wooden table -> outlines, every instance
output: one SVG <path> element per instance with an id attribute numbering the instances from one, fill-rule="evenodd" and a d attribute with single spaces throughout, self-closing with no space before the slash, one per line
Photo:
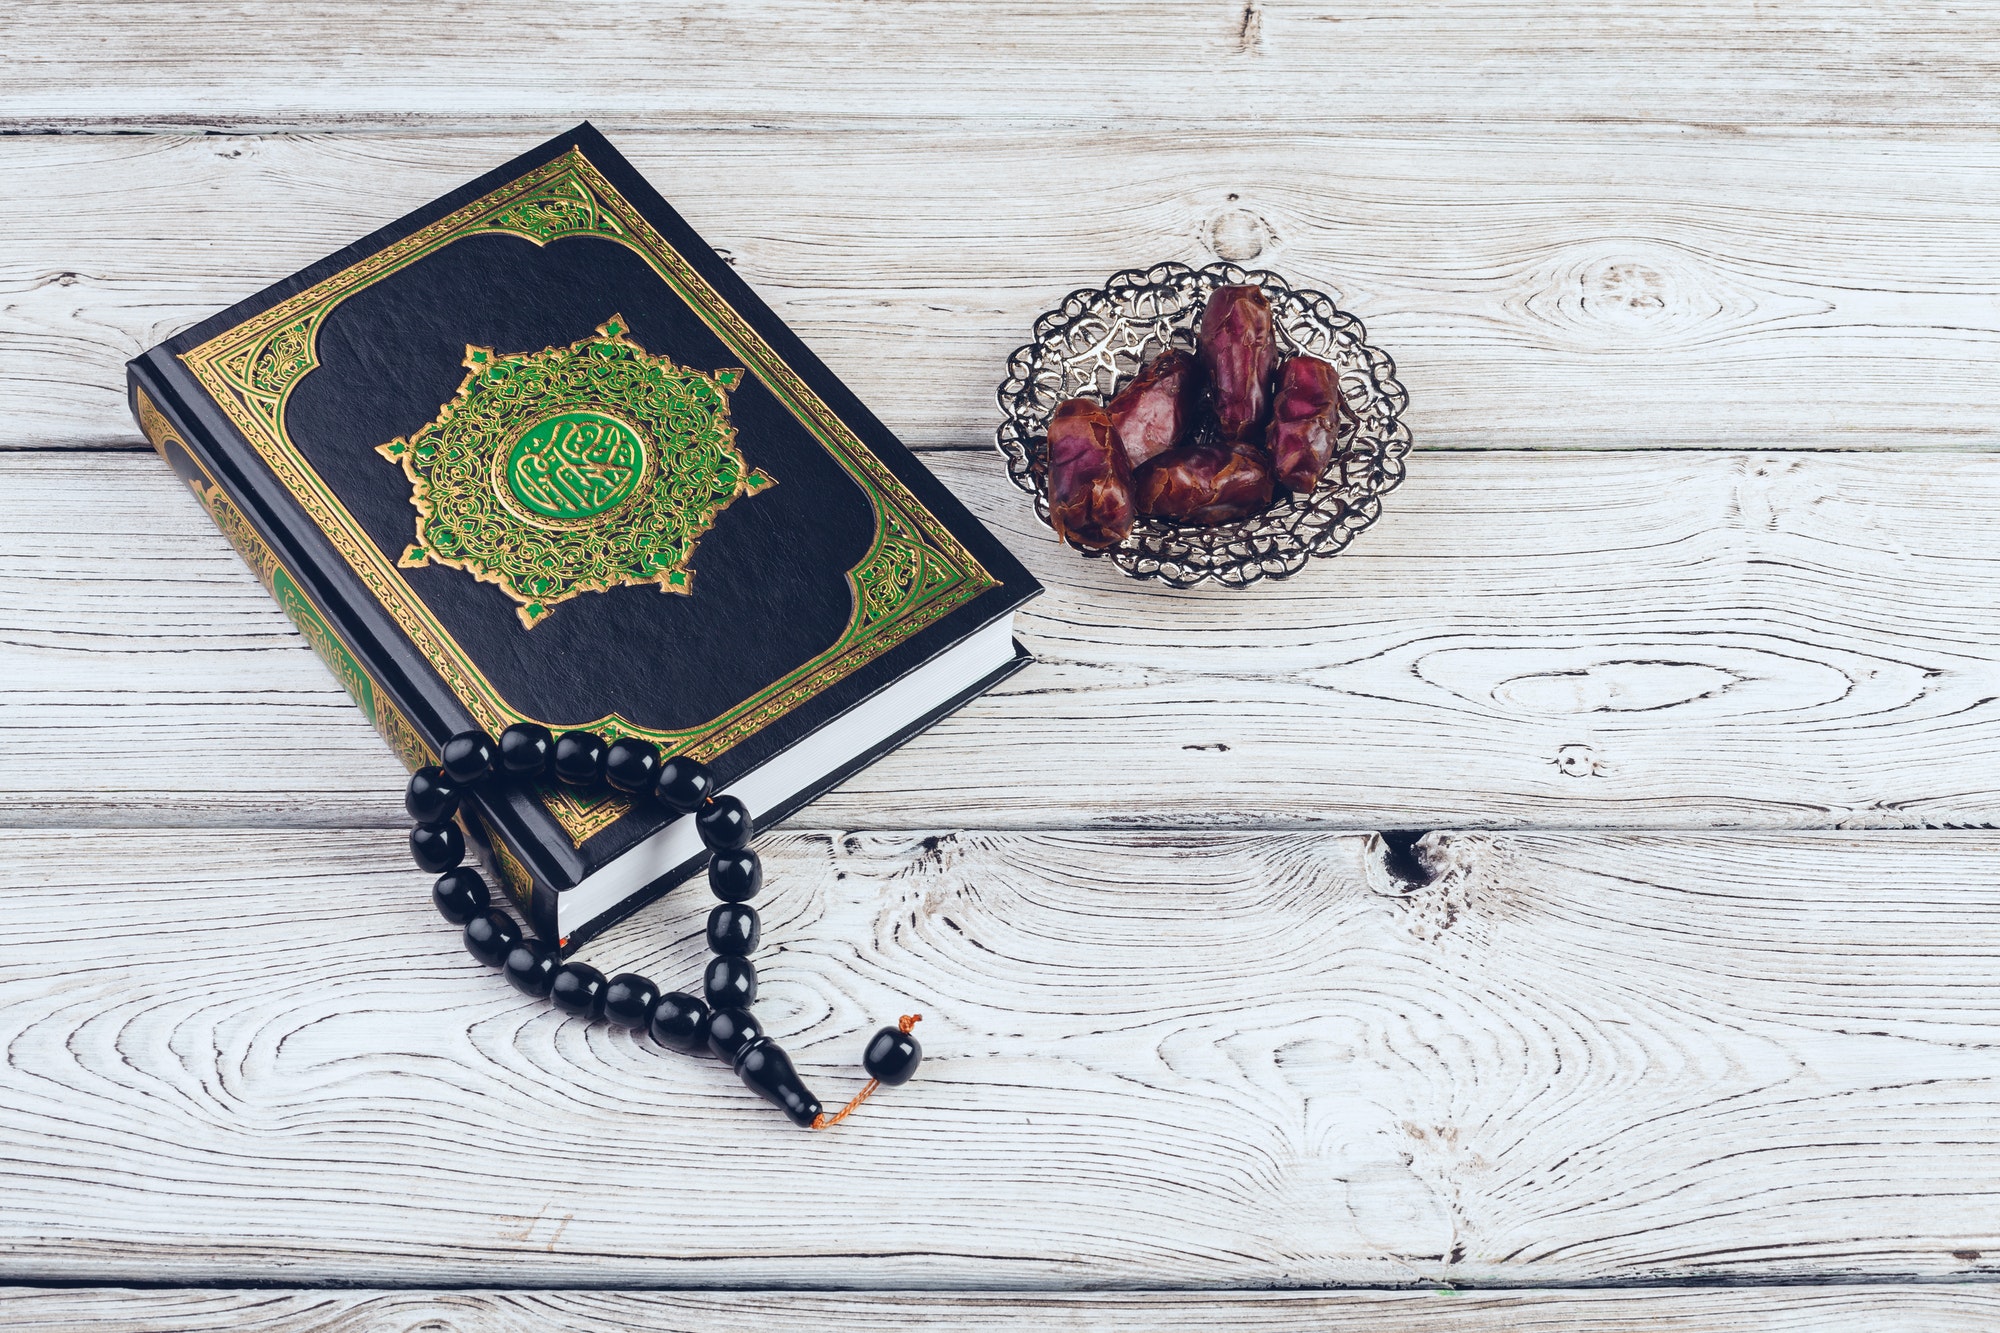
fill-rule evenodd
<path id="1" fill-rule="evenodd" d="M 2000 794 L 2000 6 L 1479 1 L 1370 9 L 1332 0 L 520 5 L 11 0 L 1 17 L 0 719 L 6 730 L 0 1053 L 0 1320 L 17 1327 L 968 1329 L 1975 1329 L 2000 1315 Z M 1049 587 L 1021 623 L 1038 663 L 772 835 L 766 1017 L 829 1096 L 849 1085 L 864 1035 L 912 1004 L 926 1013 L 924 1075 L 830 1135 L 791 1134 L 721 1071 L 520 999 L 465 957 L 402 858 L 398 764 L 133 429 L 122 404 L 122 359 L 589 115 Z M 1218 255 L 1335 291 L 1400 363 L 1419 449 L 1382 522 L 1341 558 L 1247 594 L 1165 591 L 1067 554 L 1039 524 L 992 452 L 993 386 L 1036 311 L 1123 266 Z M 585 954 L 664 977 L 693 973 L 703 905 L 677 893 Z M 1406 858 L 1380 832 L 1423 831 Z"/>

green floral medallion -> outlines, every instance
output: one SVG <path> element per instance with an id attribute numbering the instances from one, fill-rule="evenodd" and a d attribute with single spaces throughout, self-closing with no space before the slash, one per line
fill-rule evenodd
<path id="1" fill-rule="evenodd" d="M 649 353 L 628 338 L 623 319 L 614 315 L 588 340 L 513 355 L 469 345 L 466 379 L 433 423 L 377 449 L 402 467 L 412 483 L 417 537 L 398 563 L 408 568 L 433 563 L 463 570 L 500 587 L 517 602 L 519 619 L 530 629 L 562 602 L 583 593 L 650 582 L 677 594 L 690 591 L 696 543 L 731 502 L 775 483 L 745 461 L 729 419 L 728 393 L 742 381 L 739 368 L 702 373 Z"/>

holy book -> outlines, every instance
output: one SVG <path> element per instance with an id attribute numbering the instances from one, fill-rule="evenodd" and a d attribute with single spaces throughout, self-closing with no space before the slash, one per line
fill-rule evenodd
<path id="1" fill-rule="evenodd" d="M 450 734 L 522 723 L 645 740 L 702 759 L 765 827 L 1006 676 L 1027 659 L 1012 633 L 1013 612 L 1040 588 L 1016 560 L 843 385 L 594 129 L 584 124 L 151 350 L 128 365 L 130 401 L 139 425 L 409 767 L 431 763 Z M 609 790 L 579 791 L 552 784 L 483 793 L 460 818 L 538 934 L 569 948 L 697 869 L 705 854 L 690 824 Z"/>

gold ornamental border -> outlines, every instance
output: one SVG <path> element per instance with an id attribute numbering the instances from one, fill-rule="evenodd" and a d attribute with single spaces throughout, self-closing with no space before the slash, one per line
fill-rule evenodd
<path id="1" fill-rule="evenodd" d="M 669 752 L 709 758 L 732 747 L 999 583 L 680 253 L 627 201 L 576 147 L 570 151 L 192 349 L 180 358 L 482 727 L 495 733 L 519 721 L 651 738 Z M 638 726 L 616 713 L 570 723 L 531 718 L 510 705 L 439 622 L 296 447 L 285 425 L 285 406 L 294 387 L 318 363 L 314 343 L 324 320 L 342 301 L 461 238 L 496 233 L 518 235 L 540 246 L 576 234 L 612 240 L 637 253 L 818 441 L 867 495 L 877 524 L 869 552 L 847 575 L 853 606 L 848 626 L 832 645 L 722 714 L 696 727 L 672 732 Z M 549 806 L 578 845 L 623 814 L 622 799 L 584 804 L 552 791 Z"/>

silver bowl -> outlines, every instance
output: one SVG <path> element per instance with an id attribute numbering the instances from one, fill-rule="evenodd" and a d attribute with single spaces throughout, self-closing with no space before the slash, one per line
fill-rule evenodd
<path id="1" fill-rule="evenodd" d="M 1293 288 L 1275 274 L 1219 263 L 1196 269 L 1174 262 L 1116 273 L 1102 288 L 1077 290 L 1035 321 L 1032 341 L 1013 351 L 998 397 L 1004 415 L 996 437 L 1014 483 L 1034 495 L 1037 514 L 1048 523 L 1046 424 L 1058 403 L 1081 395 L 1107 401 L 1151 359 L 1171 348 L 1193 351 L 1200 314 L 1214 288 L 1257 283 L 1271 299 L 1281 355 L 1309 353 L 1336 367 L 1345 404 L 1338 454 L 1311 495 L 1282 494 L 1261 514 L 1215 527 L 1196 527 L 1141 515 L 1123 543 L 1083 555 L 1107 557 L 1129 576 L 1186 588 L 1211 580 L 1230 588 L 1294 574 L 1312 557 L 1335 555 L 1381 513 L 1381 496 L 1402 481 L 1411 435 L 1399 419 L 1408 402 L 1390 355 L 1368 344 L 1362 323 L 1321 292 Z"/>

